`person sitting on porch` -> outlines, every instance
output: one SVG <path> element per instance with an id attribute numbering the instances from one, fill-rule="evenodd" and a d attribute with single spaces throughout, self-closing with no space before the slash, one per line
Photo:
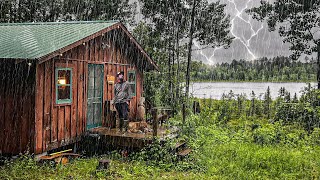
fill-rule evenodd
<path id="1" fill-rule="evenodd" d="M 130 96 L 132 95 L 131 88 L 129 84 L 129 83 L 124 80 L 124 72 L 120 71 L 122 72 L 118 72 L 116 76 L 117 78 L 117 82 L 114 86 L 114 92 L 115 94 L 113 100 L 113 104 L 114 104 L 119 116 L 120 121 L 119 125 L 120 131 L 127 131 L 128 129 L 128 124 L 129 122 L 128 117 L 129 107 L 129 103 L 132 97 Z"/>

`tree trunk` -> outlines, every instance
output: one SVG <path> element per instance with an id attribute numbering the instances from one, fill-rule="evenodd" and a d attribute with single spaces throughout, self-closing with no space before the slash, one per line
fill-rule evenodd
<path id="1" fill-rule="evenodd" d="M 191 18 L 191 22 L 190 29 L 189 37 L 188 52 L 187 65 L 186 82 L 186 91 L 185 95 L 187 101 L 188 100 L 189 94 L 190 75 L 191 66 L 191 62 L 192 46 L 193 38 L 194 28 L 195 12 L 196 0 L 194 0 L 193 3 Z"/>
<path id="2" fill-rule="evenodd" d="M 189 92 L 190 76 L 191 62 L 192 44 L 193 40 L 194 26 L 195 14 L 196 0 L 194 0 L 193 3 L 192 11 L 191 16 L 191 21 L 189 37 L 188 50 L 187 66 L 186 79 L 186 88 L 185 97 L 186 97 L 185 101 L 186 105 L 184 103 L 183 108 L 183 125 L 185 124 L 186 116 L 186 108 L 188 107 Z M 186 106 L 187 104 L 187 107 Z"/>
<path id="3" fill-rule="evenodd" d="M 320 89 L 320 42 L 318 42 L 317 45 L 317 75 L 318 89 Z"/>
<path id="4" fill-rule="evenodd" d="M 176 104 L 179 104 L 180 100 L 179 97 L 180 99 L 180 93 L 179 95 L 180 87 L 180 83 L 179 79 L 181 78 L 179 78 L 180 74 L 179 76 L 180 68 L 179 53 L 179 31 L 180 25 L 178 22 L 178 26 L 177 29 L 178 29 L 176 33 L 176 59 L 177 63 L 176 76 L 176 83 L 177 83 L 176 87 L 176 91 L 175 94 L 176 92 L 175 98 L 176 96 L 176 102 L 177 100 Z"/>

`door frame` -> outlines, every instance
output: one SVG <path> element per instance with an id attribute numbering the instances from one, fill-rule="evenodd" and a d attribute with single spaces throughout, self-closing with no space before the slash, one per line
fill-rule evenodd
<path id="1" fill-rule="evenodd" d="M 93 128 L 100 127 L 102 126 L 103 118 L 103 101 L 104 83 L 104 67 L 105 69 L 104 64 L 100 64 L 88 63 L 88 70 L 87 75 L 88 73 L 87 82 L 87 100 L 86 98 L 87 103 L 86 116 L 87 117 L 86 128 L 88 130 Z M 89 103 L 88 99 L 89 95 L 88 96 L 89 90 L 88 91 L 89 82 L 89 66 L 93 66 L 94 67 L 94 71 L 97 69 L 95 68 L 100 66 L 102 67 L 101 82 L 101 95 L 100 93 L 101 101 L 101 117 L 100 122 L 96 123 L 95 122 L 93 118 L 93 124 L 88 125 L 88 120 L 89 112 L 88 103 Z M 93 78 L 96 79 L 96 77 Z M 94 83 L 95 85 L 95 82 Z"/>

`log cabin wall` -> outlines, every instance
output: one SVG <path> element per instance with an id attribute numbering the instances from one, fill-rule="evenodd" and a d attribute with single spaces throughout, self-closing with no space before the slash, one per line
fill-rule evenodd
<path id="1" fill-rule="evenodd" d="M 34 143 L 33 139 L 34 135 L 34 118 L 35 114 L 34 108 L 35 100 L 35 62 L 28 65 L 26 61 L 19 61 L 19 63 L 15 63 L 15 60 L 0 60 L 0 155 L 3 154 L 11 155 L 21 153 L 25 153 L 30 150 L 32 152 Z"/>
<path id="2" fill-rule="evenodd" d="M 125 79 L 127 79 L 127 70 L 135 70 L 136 74 L 136 95 L 132 100 L 130 104 L 130 119 L 134 120 L 136 115 L 137 105 L 142 92 L 142 80 L 143 76 L 140 68 L 137 68 L 135 61 L 140 57 L 127 54 L 127 50 L 133 47 L 129 39 L 124 38 L 124 32 L 120 33 L 116 31 L 112 31 L 97 37 L 79 46 L 74 47 L 68 51 L 43 63 L 37 65 L 36 80 L 35 127 L 35 153 L 38 154 L 78 141 L 82 133 L 86 131 L 87 117 L 87 98 L 88 64 L 100 64 L 104 66 L 103 83 L 103 99 L 102 106 L 105 104 L 104 102 L 113 98 L 113 83 L 108 83 L 107 78 L 111 76 L 115 76 L 118 71 L 125 71 Z M 72 103 L 59 105 L 56 102 L 55 68 L 72 68 Z M 104 126 L 105 122 L 104 114 L 102 114 L 102 123 Z M 104 108 L 102 107 L 102 113 Z"/>

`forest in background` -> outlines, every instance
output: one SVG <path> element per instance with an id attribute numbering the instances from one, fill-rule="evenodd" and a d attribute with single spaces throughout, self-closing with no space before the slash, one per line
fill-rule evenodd
<path id="1" fill-rule="evenodd" d="M 261 58 L 257 60 L 252 61 L 240 60 L 234 60 L 230 63 L 222 63 L 214 65 L 208 65 L 201 62 L 193 61 L 192 66 L 191 79 L 196 82 L 207 81 L 225 81 L 264 82 L 316 82 L 316 63 L 314 59 L 305 58 L 306 62 L 295 61 L 288 57 L 275 57 L 273 58 Z"/>

